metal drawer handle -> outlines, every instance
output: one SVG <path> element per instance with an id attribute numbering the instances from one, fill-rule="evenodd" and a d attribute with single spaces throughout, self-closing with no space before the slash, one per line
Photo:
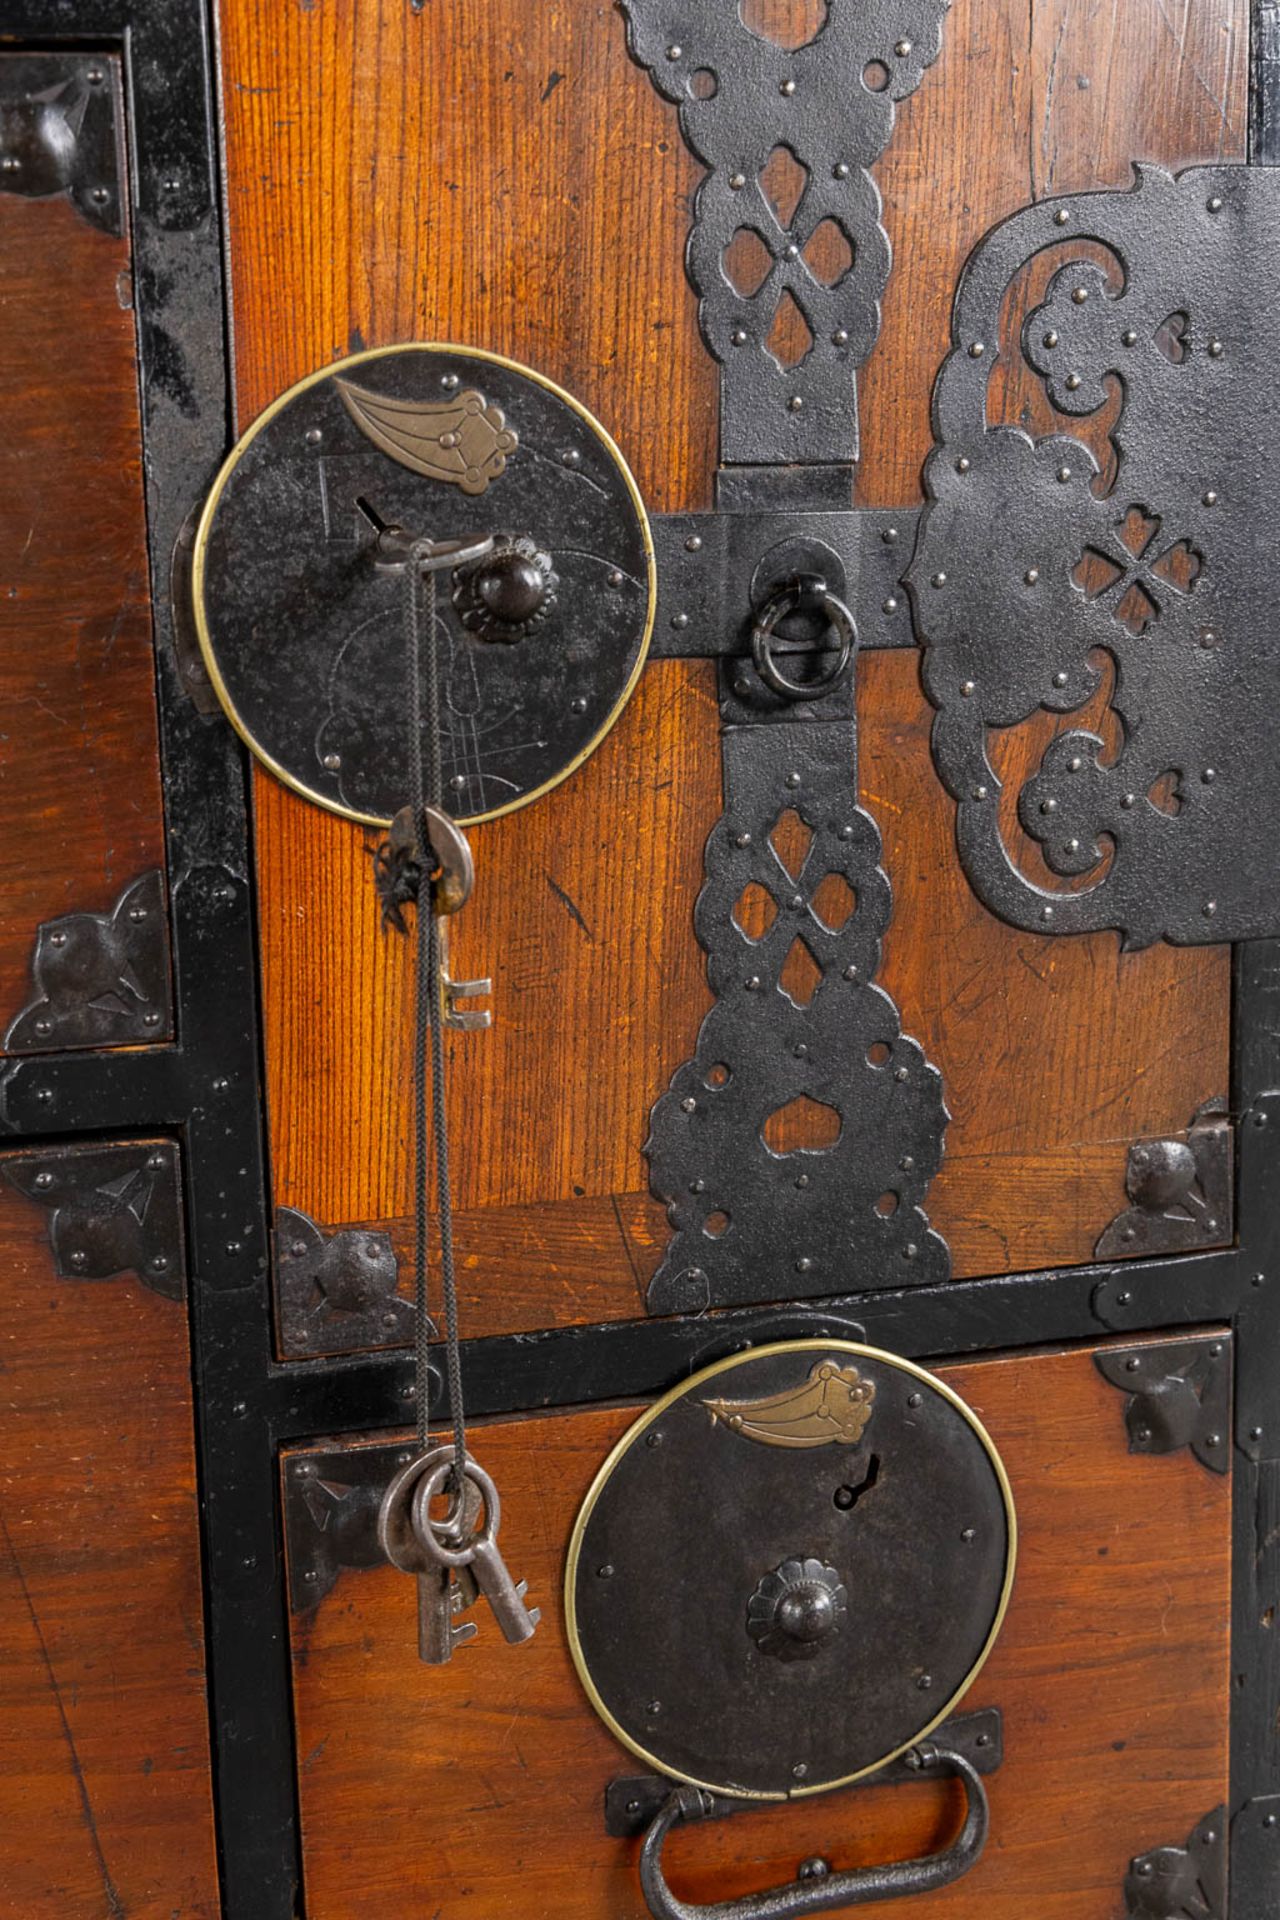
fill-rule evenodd
<path id="1" fill-rule="evenodd" d="M 759 1893 L 709 1905 L 694 1905 L 673 1895 L 660 1866 L 663 1845 L 670 1829 L 685 1819 L 700 1817 L 706 1810 L 707 1796 L 698 1788 L 682 1786 L 673 1791 L 647 1831 L 639 1862 L 640 1882 L 651 1914 L 658 1920 L 797 1920 L 801 1916 L 940 1889 L 965 1875 L 979 1859 L 988 1834 L 989 1808 L 982 1780 L 970 1762 L 955 1750 L 924 1747 L 917 1750 L 920 1770 L 944 1770 L 963 1780 L 968 1804 L 964 1824 L 956 1840 L 940 1853 L 881 1866 L 816 1874 Z"/>

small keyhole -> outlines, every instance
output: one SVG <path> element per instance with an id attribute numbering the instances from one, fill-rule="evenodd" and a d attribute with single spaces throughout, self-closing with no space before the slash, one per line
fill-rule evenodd
<path id="1" fill-rule="evenodd" d="M 876 1485 L 879 1475 L 880 1459 L 878 1454 L 870 1454 L 865 1473 L 859 1482 L 841 1484 L 834 1492 L 833 1499 L 835 1506 L 842 1511 L 850 1511 L 863 1496 Z"/>
<path id="2" fill-rule="evenodd" d="M 389 530 L 387 523 L 383 520 L 375 508 L 365 496 L 356 496 L 354 503 L 357 509 L 376 533 L 381 533 Z"/>

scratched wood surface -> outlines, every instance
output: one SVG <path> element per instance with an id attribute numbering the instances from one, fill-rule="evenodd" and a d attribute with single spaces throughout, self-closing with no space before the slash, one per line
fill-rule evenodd
<path id="1" fill-rule="evenodd" d="M 238 411 L 243 425 L 291 379 L 354 348 L 416 336 L 467 340 L 534 363 L 577 392 L 619 440 L 654 511 L 706 507 L 714 452 L 716 371 L 702 348 L 681 258 L 697 176 L 669 110 L 625 55 L 622 21 L 607 5 L 461 0 L 413 11 L 392 0 L 341 0 L 308 10 L 273 0 L 221 0 Z M 705 662 L 652 665 L 628 711 L 593 761 L 546 802 L 475 831 L 479 889 L 455 933 L 457 971 L 494 976 L 495 1030 L 455 1042 L 453 1106 L 471 1334 L 633 1315 L 666 1233 L 641 1151 L 650 1105 L 692 1046 L 708 997 L 691 923 L 704 839 L 720 808 L 713 679 Z M 955 860 L 952 815 L 927 758 L 930 716 L 912 654 L 863 658 L 859 666 L 861 796 L 880 822 L 896 903 L 880 977 L 943 1074 L 953 1121 L 928 1208 L 964 1276 L 1083 1261 L 1120 1206 L 1128 1141 L 1183 1130 L 1199 1104 L 1227 1089 L 1229 970 L 1225 950 L 1120 952 L 1114 935 L 1053 942 L 1004 928 L 972 899 Z M 956 0 L 940 60 L 908 103 L 878 170 L 895 257 L 882 338 L 861 380 L 864 502 L 916 504 L 932 377 L 947 347 L 950 298 L 963 258 L 990 225 L 1037 194 L 1126 184 L 1130 157 L 1176 164 L 1244 156 L 1246 1 Z M 260 774 L 255 797 L 273 1194 L 327 1226 L 382 1223 L 407 1242 L 409 977 L 405 949 L 375 932 L 366 834 L 306 806 Z M 1044 735 L 1032 725 L 1001 743 L 1007 770 L 1035 765 Z"/>
<path id="2" fill-rule="evenodd" d="M 164 864 L 129 243 L 96 230 L 64 199 L 28 200 L 0 194 L 0 325 L 5 343 L 0 363 L 0 661 L 5 713 L 0 729 L 0 1036 L 34 995 L 30 965 L 39 923 L 76 911 L 107 912 L 134 878 Z"/>
<path id="3" fill-rule="evenodd" d="M 187 1314 L 185 1306 L 150 1293 L 132 1274 L 101 1283 L 57 1278 L 49 1244 L 50 1210 L 16 1193 L 4 1179 L 7 1156 L 0 1156 L 0 1678 L 0 1918 L 10 1920 L 213 1920 L 220 1912 L 214 1851 Z"/>
<path id="4" fill-rule="evenodd" d="M 984 1858 L 960 1883 L 928 1899 L 930 1920 L 1116 1920 L 1129 1859 L 1155 1846 L 1178 1845 L 1227 1792 L 1230 1485 L 1184 1452 L 1162 1458 L 1128 1454 L 1123 1395 L 1100 1378 L 1089 1348 L 946 1367 L 941 1375 L 976 1408 L 1006 1461 L 1019 1513 L 1020 1564 L 1003 1632 L 967 1704 L 1002 1709 L 1005 1763 L 989 1782 L 992 1828 Z M 636 1873 L 637 1842 L 606 1837 L 601 1812 L 606 1783 L 637 1767 L 596 1718 L 571 1668 L 559 1599 L 570 1523 L 599 1463 L 636 1412 L 615 1407 L 498 1424 L 476 1431 L 477 1452 L 503 1486 L 503 1546 L 544 1615 L 534 1640 L 509 1649 L 488 1622 L 446 1668 L 425 1669 L 416 1662 L 413 1582 L 389 1568 L 345 1573 L 315 1610 L 293 1617 L 294 1684 L 308 1920 L 360 1920 L 372 1910 L 433 1912 L 445 1920 L 555 1914 L 558 1920 L 645 1920 Z M 676 1835 L 667 1854 L 676 1893 L 698 1902 L 725 1899 L 791 1878 L 800 1859 L 820 1854 L 842 1869 L 945 1846 L 957 1826 L 957 1789 L 915 1785 L 824 1796 L 804 1805 L 743 1815 Z"/>

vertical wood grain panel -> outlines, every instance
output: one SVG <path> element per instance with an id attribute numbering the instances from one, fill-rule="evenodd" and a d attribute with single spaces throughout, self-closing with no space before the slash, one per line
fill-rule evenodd
<path id="1" fill-rule="evenodd" d="M 551 807 L 534 806 L 475 830 L 477 892 L 450 932 L 455 977 L 493 976 L 495 1021 L 490 1032 L 450 1035 L 452 1122 L 465 1150 L 456 1157 L 455 1195 L 462 1209 L 638 1191 L 645 1183 L 641 1128 L 651 1094 L 678 1067 L 707 997 L 702 957 L 688 930 L 701 874 L 705 824 L 718 800 L 718 766 L 702 749 L 715 709 L 710 663 L 669 662 L 650 667 L 617 728 Z M 378 837 L 303 807 L 279 785 L 262 779 L 256 794 L 270 1106 L 278 1204 L 297 1205 L 325 1222 L 400 1214 L 407 1202 L 413 942 L 380 932 L 369 854 Z M 302 816 L 309 830 L 301 840 L 289 828 Z"/>
<path id="2" fill-rule="evenodd" d="M 520 358 L 572 389 L 618 438 L 654 511 L 708 504 L 715 443 L 716 372 L 697 345 L 694 300 L 681 271 L 688 199 L 699 177 L 669 112 L 625 54 L 622 22 L 612 6 L 579 0 L 452 0 L 417 10 L 399 0 L 347 0 L 307 7 L 270 0 L 232 0 L 222 8 L 222 60 L 227 123 L 238 407 L 244 425 L 290 381 L 346 352 L 417 337 L 455 340 Z"/>

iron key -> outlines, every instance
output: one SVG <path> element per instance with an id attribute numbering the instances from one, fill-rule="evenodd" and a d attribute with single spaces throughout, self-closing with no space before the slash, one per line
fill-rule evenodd
<path id="1" fill-rule="evenodd" d="M 501 1512 L 499 1496 L 491 1477 L 473 1459 L 467 1458 L 463 1471 L 484 1496 L 485 1524 L 462 1548 L 443 1546 L 436 1534 L 423 1546 L 447 1568 L 469 1567 L 505 1638 L 512 1645 L 532 1638 L 540 1619 L 540 1610 L 526 1605 L 527 1582 L 514 1582 L 496 1544 Z M 431 1499 L 446 1482 L 452 1462 L 442 1462 L 428 1469 L 419 1480 L 412 1495 L 415 1532 L 420 1517 L 428 1514 Z"/>
<path id="2" fill-rule="evenodd" d="M 450 1549 L 464 1547 L 477 1532 L 484 1503 L 480 1488 L 468 1477 L 464 1477 L 464 1495 L 460 1511 L 430 1522 L 434 1536 Z M 480 1589 L 471 1562 L 452 1567 L 454 1583 L 453 1612 L 464 1612 L 470 1609 L 480 1597 Z M 418 1511 L 415 1503 L 411 1517 L 412 1522 L 416 1527 Z M 450 1448 L 449 1457 L 454 1458 Z"/>
<path id="3" fill-rule="evenodd" d="M 413 1497 L 424 1476 L 440 1465 L 447 1476 L 453 1457 L 451 1448 L 438 1446 L 406 1463 L 388 1485 L 379 1508 L 378 1537 L 380 1548 L 393 1566 L 417 1578 L 418 1656 L 426 1664 L 444 1664 L 452 1657 L 453 1648 L 474 1638 L 478 1627 L 472 1622 L 456 1623 L 455 1616 L 474 1602 L 475 1592 L 455 1582 L 455 1569 L 425 1550 L 416 1528 L 417 1505 Z M 480 1493 L 468 1483 L 465 1494 L 455 1511 L 436 1523 L 429 1518 L 429 1498 L 423 1509 L 432 1532 L 442 1531 L 447 1539 L 464 1539 L 474 1532 L 481 1505 Z"/>

